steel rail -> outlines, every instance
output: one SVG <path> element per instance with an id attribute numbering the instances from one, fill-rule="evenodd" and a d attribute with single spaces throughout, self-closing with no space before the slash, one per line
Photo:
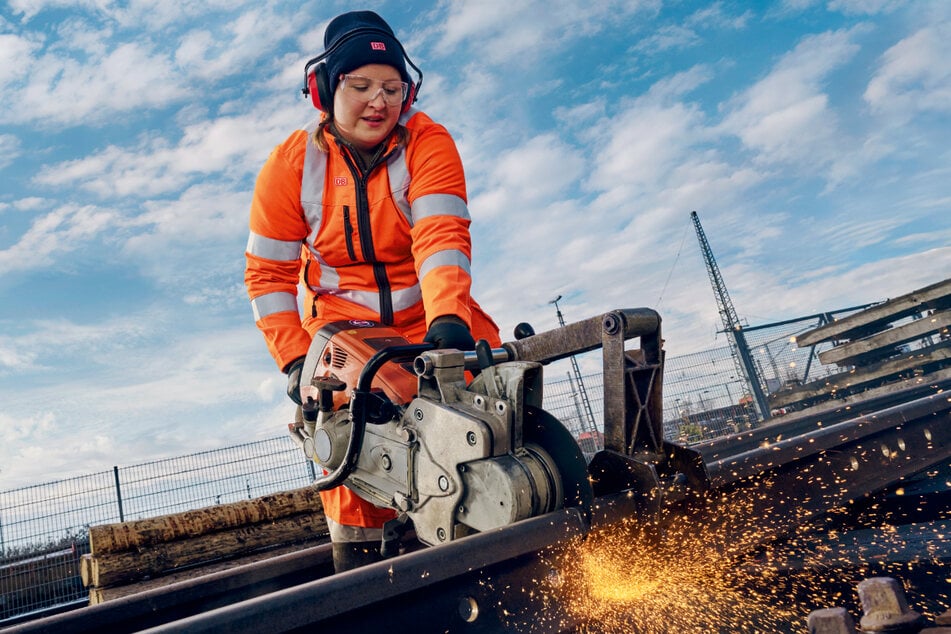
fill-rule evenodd
<path id="1" fill-rule="evenodd" d="M 951 381 L 941 381 L 934 383 L 928 383 L 891 394 L 877 396 L 859 401 L 844 401 L 838 409 L 823 411 L 822 413 L 796 412 L 772 419 L 765 424 L 754 429 L 740 432 L 704 441 L 691 445 L 692 449 L 702 454 L 707 463 L 721 459 L 725 459 L 761 445 L 775 442 L 777 439 L 803 435 L 820 428 L 866 416 L 874 416 L 891 409 L 930 397 L 947 398 L 947 394 L 951 387 Z"/>
<path id="2" fill-rule="evenodd" d="M 42 632 L 80 634 L 92 634 L 132 632 L 273 591 L 310 580 L 317 576 L 329 575 L 332 571 L 331 546 L 327 543 L 218 572 L 204 575 L 94 605 L 20 624 L 4 630 L 4 634 L 34 634 Z"/>
<path id="3" fill-rule="evenodd" d="M 783 426 L 775 426 L 769 433 L 775 440 L 765 439 L 757 446 L 738 453 L 736 449 L 727 456 L 708 459 L 704 456 L 711 488 L 720 488 L 734 481 L 759 474 L 769 469 L 836 448 L 840 449 L 884 432 L 897 433 L 903 426 L 915 421 L 925 424 L 933 441 L 945 444 L 949 441 L 945 430 L 951 428 L 947 423 L 935 424 L 931 417 L 940 415 L 941 411 L 950 409 L 948 394 L 939 393 L 827 426 L 815 427 L 810 431 L 791 436 L 785 433 Z M 911 437 L 910 429 L 906 429 L 904 436 Z M 907 454 L 908 446 L 899 450 Z M 717 449 L 726 449 L 721 443 Z M 934 452 L 927 452 L 924 457 Z"/>

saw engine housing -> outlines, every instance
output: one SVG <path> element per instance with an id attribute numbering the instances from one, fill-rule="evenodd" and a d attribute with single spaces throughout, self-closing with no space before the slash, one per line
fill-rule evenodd
<path id="1" fill-rule="evenodd" d="M 578 503 L 579 488 L 586 485 L 585 462 L 572 437 L 557 420 L 542 411 L 542 364 L 530 361 L 507 361 L 484 365 L 476 378 L 467 383 L 467 364 L 472 365 L 473 353 L 433 349 L 427 344 L 411 344 L 390 328 L 357 321 L 332 323 L 317 333 L 305 361 L 301 390 L 305 420 L 290 429 L 307 456 L 327 473 L 315 482 L 320 490 L 343 484 L 369 502 L 393 509 L 413 522 L 418 540 L 433 545 L 502 526 Z"/>

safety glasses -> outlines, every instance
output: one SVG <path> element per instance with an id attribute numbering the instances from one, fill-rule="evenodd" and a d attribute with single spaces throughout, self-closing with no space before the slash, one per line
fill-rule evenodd
<path id="1" fill-rule="evenodd" d="M 398 80 L 389 80 L 383 81 L 353 74 L 343 74 L 340 79 L 339 87 L 345 97 L 356 103 L 367 104 L 381 96 L 386 106 L 390 107 L 399 106 L 405 101 L 408 90 L 408 83 Z"/>

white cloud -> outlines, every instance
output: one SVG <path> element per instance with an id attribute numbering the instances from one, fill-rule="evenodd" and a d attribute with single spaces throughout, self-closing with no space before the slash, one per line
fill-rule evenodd
<path id="1" fill-rule="evenodd" d="M 64 319 L 35 322 L 35 331 L 0 342 L 0 348 L 28 349 L 37 356 L 29 367 L 17 367 L 18 375 L 6 376 L 0 387 L 0 443 L 3 447 L 2 472 L 4 487 L 52 479 L 45 470 L 55 467 L 57 478 L 168 456 L 215 448 L 286 433 L 286 423 L 293 417 L 293 406 L 284 393 L 283 378 L 269 358 L 249 310 L 243 327 L 185 327 L 181 314 L 158 306 L 150 306 L 90 324 L 80 324 Z M 62 438 L 82 439 L 64 444 Z"/>
<path id="2" fill-rule="evenodd" d="M 822 90 L 830 74 L 852 58 L 858 50 L 849 31 L 837 31 L 806 37 L 777 63 L 768 75 L 732 99 L 722 124 L 722 129 L 736 135 L 760 163 L 792 166 L 808 174 L 823 174 L 830 180 L 852 172 L 857 168 L 849 163 L 855 159 L 855 152 L 839 124 L 837 112 L 829 105 L 829 96 Z"/>
<path id="3" fill-rule="evenodd" d="M 18 346 L 12 338 L 7 336 L 2 336 L 0 339 L 0 376 L 4 375 L 6 370 L 16 370 L 30 367 L 36 358 L 35 352 L 25 347 Z"/>
<path id="4" fill-rule="evenodd" d="M 148 319 L 137 313 L 130 313 L 105 317 L 94 323 L 78 323 L 65 319 L 48 320 L 45 315 L 24 324 L 23 333 L 16 336 L 9 335 L 0 339 L 0 344 L 14 362 L 10 367 L 21 372 L 58 372 L 61 363 L 74 358 L 82 359 L 88 370 L 96 366 L 116 364 L 123 361 L 123 355 L 141 346 L 166 323 L 166 317 L 153 309 L 148 311 Z M 73 378 L 83 381 L 83 376 Z"/>
<path id="5" fill-rule="evenodd" d="M 639 100 L 630 108 L 614 113 L 600 123 L 595 134 L 602 148 L 595 157 L 596 164 L 588 181 L 588 187 L 601 192 L 601 204 L 606 207 L 638 204 L 642 196 L 663 187 L 667 178 L 687 157 L 686 150 L 701 143 L 705 136 L 702 116 L 698 109 L 688 104 L 676 102 L 669 105 L 657 103 L 650 99 Z"/>
<path id="6" fill-rule="evenodd" d="M 658 103 L 663 103 L 683 97 L 703 85 L 713 80 L 715 76 L 711 67 L 705 64 L 698 64 L 687 70 L 657 80 L 649 89 L 644 99 Z"/>
<path id="7" fill-rule="evenodd" d="M 781 5 L 782 10 L 792 12 L 801 12 L 816 6 L 824 4 L 828 11 L 840 12 L 846 15 L 867 15 L 884 14 L 909 5 L 908 0 L 782 0 Z M 925 4 L 921 0 L 915 4 Z"/>
<path id="8" fill-rule="evenodd" d="M 257 8 L 261 3 L 254 0 L 180 0 L 176 2 L 164 2 L 160 0 L 129 0 L 125 2 L 113 2 L 102 0 L 108 3 L 108 16 L 126 28 L 142 28 L 147 31 L 159 31 L 171 25 L 193 25 L 202 21 L 209 22 L 217 21 L 220 16 L 244 11 L 244 8 L 249 6 Z"/>
<path id="9" fill-rule="evenodd" d="M 830 0 L 828 6 L 829 10 L 835 11 L 839 11 L 848 15 L 872 15 L 882 13 L 889 13 L 907 5 L 908 7 L 908 0 Z"/>
<path id="10" fill-rule="evenodd" d="M 206 16 L 222 10 L 233 10 L 249 3 L 248 0 L 182 0 L 174 3 L 151 0 L 129 0 L 122 2 L 114 0 L 8 0 L 14 15 L 20 15 L 22 23 L 27 23 L 47 10 L 63 9 L 80 11 L 95 15 L 100 19 L 114 22 L 124 27 L 141 27 L 153 31 L 174 23 L 190 23 L 200 16 Z"/>
<path id="11" fill-rule="evenodd" d="M 261 402 L 261 382 L 281 375 L 267 372 L 266 355 L 263 350 L 263 340 L 256 331 L 248 308 L 248 320 L 244 327 L 216 331 L 196 332 L 180 326 L 174 315 L 165 315 L 166 322 L 162 324 L 164 346 L 160 349 L 150 349 L 148 353 L 138 352 L 134 358 L 148 361 L 138 373 L 109 377 L 109 381 L 96 389 L 95 410 L 103 415 L 114 415 L 131 409 L 142 412 L 185 410 L 191 405 L 208 406 L 227 403 L 232 405 L 239 402 Z M 141 322 L 148 319 L 147 313 L 135 315 Z M 80 386 L 90 380 L 81 378 L 77 382 Z M 121 366 L 113 363 L 116 371 L 121 371 Z"/>
<path id="12" fill-rule="evenodd" d="M 869 262 L 840 271 L 838 275 L 829 275 L 817 278 L 814 282 L 795 289 L 788 297 L 781 298 L 784 308 L 796 310 L 806 314 L 835 307 L 840 308 L 863 303 L 882 301 L 891 297 L 896 297 L 945 279 L 941 272 L 951 270 L 951 247 L 941 247 L 923 251 Z"/>
<path id="13" fill-rule="evenodd" d="M 52 202 L 42 197 L 27 197 L 14 202 L 13 205 L 18 211 L 32 211 L 45 208 Z"/>
<path id="14" fill-rule="evenodd" d="M 135 231 L 122 244 L 122 252 L 131 263 L 150 279 L 178 294 L 186 293 L 182 300 L 192 304 L 230 306 L 237 301 L 247 302 L 245 288 L 234 289 L 232 283 L 241 278 L 243 266 L 251 195 L 250 191 L 234 191 L 231 187 L 217 183 L 191 186 L 175 200 L 157 200 L 146 202 L 141 213 L 129 224 Z M 181 262 L 176 266 L 168 266 L 169 261 Z"/>
<path id="15" fill-rule="evenodd" d="M 868 84 L 863 97 L 875 112 L 888 114 L 895 119 L 892 125 L 898 125 L 920 112 L 951 113 L 951 66 L 948 62 L 951 57 L 951 22 L 944 22 L 921 29 L 888 49 L 881 57 L 881 65 Z"/>
<path id="16" fill-rule="evenodd" d="M 181 44 L 174 54 L 175 61 L 189 77 L 209 80 L 242 73 L 242 69 L 266 59 L 267 52 L 274 50 L 281 39 L 297 35 L 299 25 L 285 16 L 279 15 L 268 9 L 257 7 L 237 14 L 230 21 L 215 26 L 213 30 L 206 27 L 190 31 L 183 36 Z"/>
<path id="17" fill-rule="evenodd" d="M 4 274 L 47 267 L 54 256 L 63 256 L 95 237 L 121 224 L 121 219 L 114 211 L 90 206 L 65 205 L 36 219 L 28 230 L 10 247 L 0 251 L 0 273 Z"/>
<path id="18" fill-rule="evenodd" d="M 724 9 L 723 3 L 718 1 L 696 11 L 677 24 L 669 24 L 663 25 L 641 39 L 634 45 L 633 50 L 649 55 L 657 55 L 673 49 L 684 49 L 697 46 L 703 42 L 703 35 L 698 31 L 706 31 L 718 29 L 740 30 L 745 28 L 751 16 L 750 10 L 738 15 L 729 15 Z"/>
<path id="19" fill-rule="evenodd" d="M 724 9 L 724 5 L 722 1 L 717 1 L 708 6 L 698 10 L 686 18 L 686 23 L 701 28 L 709 28 L 744 29 L 752 17 L 752 13 L 748 10 L 738 15 L 730 15 Z"/>
<path id="20" fill-rule="evenodd" d="M 231 181 L 259 170 L 271 148 L 302 123 L 300 107 L 277 106 L 268 101 L 241 115 L 197 121 L 184 127 L 181 138 L 174 144 L 165 138 L 156 136 L 143 139 L 135 147 L 123 148 L 112 146 L 80 159 L 50 165 L 41 170 L 35 180 L 40 185 L 62 187 L 73 186 L 83 188 L 100 196 L 145 197 L 158 196 L 187 187 L 196 177 L 219 174 Z"/>
<path id="21" fill-rule="evenodd" d="M 55 8 L 82 7 L 80 8 L 94 8 L 101 3 L 94 0 L 8 0 L 8 4 L 14 15 L 18 15 L 22 16 L 22 21 L 27 22 L 33 17 L 46 9 Z"/>
<path id="22" fill-rule="evenodd" d="M 53 416 L 48 413 L 25 419 L 17 419 L 0 412 L 0 445 L 5 445 L 31 438 L 41 436 L 53 426 Z"/>
<path id="23" fill-rule="evenodd" d="M 801 11 L 821 3 L 823 0 L 782 0 L 781 5 L 783 10 L 792 11 Z"/>
<path id="24" fill-rule="evenodd" d="M 896 214 L 889 217 L 861 219 L 852 217 L 835 222 L 827 222 L 817 223 L 813 230 L 816 236 L 822 236 L 829 239 L 829 243 L 833 244 L 841 240 L 842 236 L 848 236 L 847 244 L 841 245 L 843 249 L 858 249 L 886 242 L 900 228 L 909 222 L 911 218 Z"/>
<path id="25" fill-rule="evenodd" d="M 116 113 L 163 106 L 181 98 L 188 91 L 175 73 L 169 61 L 153 49 L 139 42 L 128 42 L 119 44 L 108 52 L 87 62 L 64 56 L 63 52 L 50 52 L 34 61 L 26 83 L 13 92 L 11 100 L 0 113 L 0 120 L 15 123 L 37 122 L 45 126 L 106 122 Z"/>
<path id="26" fill-rule="evenodd" d="M 297 22 L 266 7 L 237 12 L 233 3 L 175 4 L 175 20 L 189 25 L 201 23 L 202 27 L 180 35 L 168 30 L 168 15 L 152 2 L 135 2 L 123 7 L 105 2 L 90 17 L 71 17 L 57 27 L 58 39 L 48 39 L 42 56 L 38 56 L 40 42 L 11 35 L 0 35 L 0 88 L 6 84 L 8 96 L 0 110 L 0 121 L 15 123 L 37 123 L 43 126 L 66 125 L 102 125 L 109 122 L 116 114 L 164 108 L 200 94 L 201 89 L 218 86 L 224 78 L 244 74 L 249 66 L 258 65 L 285 39 L 297 34 Z M 141 28 L 143 20 L 156 21 L 154 31 L 128 38 L 122 27 Z M 177 49 L 160 38 L 182 38 Z M 90 10 L 94 7 L 78 4 L 73 8 Z M 227 7 L 229 14 L 215 11 Z"/>
<path id="27" fill-rule="evenodd" d="M 660 54 L 673 49 L 682 49 L 697 45 L 701 40 L 695 31 L 687 26 L 679 25 L 666 25 L 659 28 L 652 34 L 638 40 L 633 49 L 639 52 L 647 54 Z"/>
<path id="28" fill-rule="evenodd" d="M 55 24 L 54 31 L 57 37 L 48 39 L 49 51 L 54 54 L 72 58 L 78 60 L 93 60 L 102 58 L 108 55 L 110 43 L 115 41 L 114 25 L 94 19 L 91 20 L 84 16 L 73 16 Z"/>
<path id="29" fill-rule="evenodd" d="M 20 81 L 29 75 L 32 64 L 32 57 L 41 46 L 38 35 L 34 34 L 26 36 L 4 33 L 0 33 L 0 89 L 8 93 L 11 85 Z"/>
<path id="30" fill-rule="evenodd" d="M 532 1 L 514 3 L 503 0 L 493 0 L 489 2 L 469 3 L 449 3 L 436 50 L 439 55 L 447 55 L 456 47 L 465 44 L 474 48 L 474 53 L 479 62 L 508 67 L 530 68 L 540 60 L 546 60 L 563 50 L 566 44 L 582 37 L 592 37 L 608 25 L 640 12 L 655 12 L 661 4 L 658 0 L 625 1 L 615 0 L 586 4 L 581 11 L 576 0 Z"/>
<path id="31" fill-rule="evenodd" d="M 20 156 L 22 145 L 18 137 L 10 134 L 0 134 L 0 170 L 16 161 L 16 159 Z"/>
<path id="32" fill-rule="evenodd" d="M 762 181 L 765 176 L 743 165 L 735 165 L 713 148 L 718 134 L 697 106 L 679 100 L 713 78 L 710 67 L 698 66 L 658 81 L 640 98 L 608 108 L 600 102 L 578 106 L 575 111 L 599 116 L 558 116 L 573 127 L 581 120 L 578 145 L 535 139 L 495 158 L 488 189 L 472 201 L 478 243 L 491 252 L 475 251 L 477 296 L 506 328 L 518 321 L 548 314 L 547 302 L 558 293 L 569 295 L 577 317 L 621 306 L 650 305 L 661 295 L 677 242 L 682 242 L 690 209 L 703 208 L 719 213 L 737 203 L 744 192 Z M 672 290 L 667 295 L 686 299 L 682 311 L 695 316 L 694 293 L 681 296 Z M 571 180 L 583 180 L 584 197 L 569 197 L 573 187 L 558 193 Z M 502 229 L 485 225 L 485 209 L 495 210 L 495 217 L 504 221 Z M 560 172 L 564 160 L 572 161 L 569 174 Z M 694 286 L 681 280 L 678 289 Z"/>
<path id="33" fill-rule="evenodd" d="M 510 218 L 521 210 L 531 209 L 541 202 L 563 199 L 567 191 L 576 185 L 583 168 L 583 162 L 576 149 L 569 146 L 554 135 L 543 135 L 531 139 L 521 146 L 508 151 L 497 157 L 494 166 L 487 179 L 490 184 L 490 190 L 481 194 L 471 205 L 482 221 L 494 218 Z"/>

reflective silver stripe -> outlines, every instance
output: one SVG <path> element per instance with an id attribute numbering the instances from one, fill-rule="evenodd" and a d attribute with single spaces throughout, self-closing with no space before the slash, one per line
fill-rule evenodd
<path id="1" fill-rule="evenodd" d="M 422 301 L 422 294 L 421 287 L 418 283 L 410 287 L 391 292 L 393 308 L 395 312 L 409 308 Z"/>
<path id="2" fill-rule="evenodd" d="M 310 230 L 306 245 L 312 257 L 310 266 L 319 268 L 319 285 L 308 284 L 309 289 L 318 295 L 333 295 L 380 313 L 379 291 L 344 290 L 340 288 L 340 276 L 335 267 L 330 266 L 313 246 L 322 223 L 324 186 L 327 167 L 327 155 L 316 147 L 311 138 L 318 124 L 316 120 L 305 127 L 308 135 L 301 185 L 301 202 Z M 393 200 L 412 226 L 412 215 L 410 206 L 406 198 L 409 186 L 410 178 L 405 159 L 405 153 L 401 148 L 389 159 L 387 167 Z M 393 311 L 399 311 L 409 308 L 422 301 L 421 288 L 418 283 L 410 287 L 391 292 Z M 400 122 L 405 124 L 416 111 L 412 110 L 401 116 Z M 301 244 L 297 243 L 298 257 Z M 297 311 L 295 299 L 293 309 Z"/>
<path id="3" fill-rule="evenodd" d="M 246 249 L 246 253 L 259 257 L 276 261 L 295 261 L 300 259 L 302 241 L 283 241 L 270 238 L 251 232 L 250 233 Z"/>
<path id="4" fill-rule="evenodd" d="M 323 258 L 321 254 L 311 244 L 306 245 L 312 256 L 310 264 L 311 268 L 315 266 L 319 269 L 319 286 L 310 285 L 308 281 L 304 281 L 316 292 L 332 292 L 339 289 L 339 282 L 340 278 L 335 267 L 330 266 Z"/>
<path id="5" fill-rule="evenodd" d="M 307 132 L 307 137 L 302 177 L 300 202 L 310 229 L 310 234 L 307 241 L 308 244 L 313 244 L 321 227 L 323 206 L 322 205 L 327 164 L 327 154 L 316 147 L 312 139 L 313 134 L 317 127 L 319 120 L 315 120 L 304 128 Z"/>
<path id="6" fill-rule="evenodd" d="M 449 194 L 429 194 L 431 195 L 421 196 L 414 201 L 412 207 L 412 215 L 415 222 L 427 217 L 441 215 L 446 215 L 458 217 L 468 220 L 470 219 L 469 211 L 465 202 L 462 198 Z"/>
<path id="7" fill-rule="evenodd" d="M 292 311 L 299 314 L 297 300 L 294 294 L 286 292 L 275 292 L 260 296 L 251 300 L 251 304 L 255 321 L 280 312 Z"/>
<path id="8" fill-rule="evenodd" d="M 342 298 L 379 313 L 380 309 L 379 293 L 375 291 L 345 290 L 340 288 L 340 277 L 337 269 L 326 263 L 319 253 L 308 244 L 312 258 L 310 266 L 320 268 L 319 285 L 308 284 L 309 288 L 318 295 L 332 295 Z M 411 307 L 422 299 L 421 289 L 418 283 L 410 287 L 403 289 L 391 291 L 393 309 L 398 311 Z"/>
<path id="9" fill-rule="evenodd" d="M 411 228 L 413 225 L 413 213 L 407 198 L 411 179 L 406 161 L 406 152 L 400 147 L 388 160 L 387 169 L 390 189 L 393 201 L 404 216 Z"/>
<path id="10" fill-rule="evenodd" d="M 363 542 L 372 541 L 379 542 L 382 538 L 383 532 L 381 528 L 365 527 L 353 526 L 340 524 L 328 516 L 326 518 L 328 531 L 332 542 L 337 543 L 348 542 Z"/>
<path id="11" fill-rule="evenodd" d="M 375 291 L 343 290 L 336 288 L 326 288 L 322 286 L 310 288 L 319 294 L 330 295 L 341 298 L 369 309 L 377 313 L 380 313 L 380 306 L 379 293 Z M 390 292 L 394 311 L 404 310 L 413 306 L 422 300 L 421 287 L 417 284 L 407 288 Z"/>
<path id="12" fill-rule="evenodd" d="M 417 108 L 411 107 L 407 112 L 402 114 L 399 119 L 399 123 L 405 126 L 409 120 L 413 116 L 418 112 L 419 112 Z"/>
<path id="13" fill-rule="evenodd" d="M 467 273 L 471 275 L 470 265 L 470 260 L 464 253 L 458 250 L 443 250 L 432 254 L 424 260 L 420 267 L 419 274 L 419 279 L 422 280 L 432 269 L 442 266 L 457 266 L 462 269 Z"/>

